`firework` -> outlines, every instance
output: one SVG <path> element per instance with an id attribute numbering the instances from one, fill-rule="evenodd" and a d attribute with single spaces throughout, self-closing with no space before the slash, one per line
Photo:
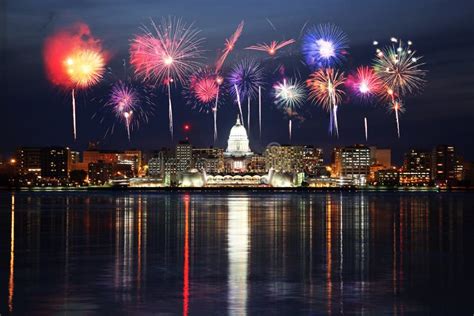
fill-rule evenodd
<path id="1" fill-rule="evenodd" d="M 390 107 L 394 110 L 397 123 L 397 134 L 400 139 L 399 116 L 400 106 L 401 102 L 400 99 L 405 96 L 414 94 L 421 90 L 425 82 L 426 71 L 422 69 L 423 64 L 422 57 L 416 56 L 416 52 L 412 47 L 412 42 L 408 41 L 406 44 L 400 40 L 392 37 L 391 44 L 381 49 L 377 48 L 376 53 L 376 57 L 374 61 L 374 70 L 381 79 L 386 88 L 388 97 L 391 103 Z"/>
<path id="2" fill-rule="evenodd" d="M 128 138 L 130 142 L 130 121 L 134 112 L 136 112 L 139 102 L 138 92 L 131 86 L 120 81 L 112 87 L 110 94 L 110 98 L 107 104 L 112 107 L 112 111 L 119 120 L 124 120 L 127 131 Z"/>
<path id="3" fill-rule="evenodd" d="M 216 73 L 220 71 L 224 63 L 230 52 L 234 49 L 235 45 L 243 30 L 244 25 L 244 21 L 241 21 L 234 33 L 225 41 L 225 46 L 216 62 Z"/>
<path id="4" fill-rule="evenodd" d="M 219 99 L 219 94 L 220 86 L 223 82 L 223 79 L 213 71 L 207 68 L 200 70 L 191 76 L 188 86 L 186 87 L 185 94 L 186 95 L 188 104 L 189 104 L 203 112 L 208 113 L 212 111 L 214 118 L 214 141 L 217 141 L 217 114 Z"/>
<path id="5" fill-rule="evenodd" d="M 338 105 L 342 102 L 342 98 L 344 94 L 343 87 L 345 80 L 344 73 L 338 71 L 332 68 L 323 68 L 312 73 L 306 82 L 309 89 L 309 95 L 311 100 L 317 103 L 330 113 L 330 132 L 333 133 L 333 126 L 335 129 L 336 135 L 339 136 L 337 114 Z"/>
<path id="6" fill-rule="evenodd" d="M 364 123 L 365 137 L 367 143 L 368 137 L 368 124 L 367 117 L 364 117 Z"/>
<path id="7" fill-rule="evenodd" d="M 304 85 L 296 81 L 292 80 L 283 79 L 283 81 L 278 83 L 274 85 L 275 104 L 282 109 L 288 114 L 289 118 L 289 135 L 290 141 L 292 134 L 292 117 L 297 109 L 302 105 L 305 99 L 305 90 Z"/>
<path id="8" fill-rule="evenodd" d="M 55 85 L 71 91 L 72 103 L 73 136 L 75 141 L 77 135 L 76 124 L 76 108 L 75 96 L 76 90 L 89 88 L 98 83 L 102 78 L 105 68 L 106 53 L 102 49 L 100 41 L 94 38 L 88 26 L 82 23 L 78 23 L 54 34 L 46 39 L 43 53 L 46 71 L 49 80 Z"/>
<path id="9" fill-rule="evenodd" d="M 172 139 L 173 137 L 173 120 L 171 94 L 171 83 L 182 83 L 189 75 L 200 67 L 200 60 L 202 51 L 200 47 L 204 40 L 199 35 L 200 32 L 192 27 L 192 25 L 187 25 L 180 19 L 169 17 L 162 19 L 160 24 L 151 21 L 152 29 L 143 28 L 144 34 L 136 36 L 132 41 L 130 49 L 131 62 L 135 70 L 135 74 L 144 80 L 150 80 L 160 84 L 165 84 L 167 88 L 169 109 L 169 128 Z"/>
<path id="10" fill-rule="evenodd" d="M 247 97 L 247 129 L 250 125 L 250 102 L 251 98 L 255 97 L 258 92 L 258 88 L 263 85 L 263 67 L 259 63 L 254 60 L 249 59 L 245 59 L 241 61 L 241 62 L 234 66 L 228 78 L 229 83 L 234 86 L 233 91 L 231 88 L 231 93 L 237 96 L 237 100 L 241 111 L 240 99 Z M 242 111 L 241 114 L 242 117 Z"/>
<path id="11" fill-rule="evenodd" d="M 373 69 L 367 66 L 361 66 L 356 69 L 355 73 L 348 76 L 346 84 L 354 93 L 354 94 L 363 99 L 368 99 L 379 95 L 383 88 L 383 83 Z"/>
<path id="12" fill-rule="evenodd" d="M 270 44 L 265 43 L 253 45 L 246 48 L 248 50 L 253 50 L 266 52 L 269 56 L 274 56 L 278 50 L 282 48 L 291 44 L 295 43 L 295 39 L 288 39 L 290 40 L 282 41 L 283 42 L 274 41 L 270 42 Z"/>
<path id="13" fill-rule="evenodd" d="M 344 32 L 334 25 L 330 24 L 324 24 L 322 25 L 314 26 L 307 30 L 303 38 L 302 52 L 305 58 L 306 64 L 314 68 L 327 67 L 340 63 L 347 53 L 346 49 L 348 48 L 348 39 Z"/>

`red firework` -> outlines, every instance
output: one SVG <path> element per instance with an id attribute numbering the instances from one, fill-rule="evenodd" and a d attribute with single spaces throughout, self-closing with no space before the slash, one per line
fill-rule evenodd
<path id="1" fill-rule="evenodd" d="M 383 83 L 379 77 L 371 67 L 365 66 L 359 66 L 354 74 L 348 76 L 346 84 L 356 95 L 362 98 L 370 98 L 379 95 L 383 90 Z"/>
<path id="2" fill-rule="evenodd" d="M 248 50 L 254 50 L 261 51 L 265 52 L 271 56 L 274 56 L 278 50 L 282 48 L 291 44 L 295 43 L 295 39 L 290 39 L 282 42 L 274 41 L 270 42 L 270 44 L 265 43 L 253 45 L 246 48 Z"/>
<path id="3" fill-rule="evenodd" d="M 234 49 L 235 45 L 243 30 L 244 25 L 244 21 L 241 21 L 234 33 L 232 34 L 230 38 L 226 39 L 225 43 L 225 47 L 223 50 L 216 63 L 216 73 L 219 72 L 222 67 L 224 62 L 231 51 Z"/>

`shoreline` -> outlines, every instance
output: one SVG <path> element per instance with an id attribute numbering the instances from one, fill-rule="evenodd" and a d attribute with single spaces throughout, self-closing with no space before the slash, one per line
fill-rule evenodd
<path id="1" fill-rule="evenodd" d="M 273 192 L 277 193 L 282 192 L 305 192 L 309 193 L 314 192 L 376 192 L 382 193 L 387 192 L 405 192 L 409 193 L 424 192 L 474 192 L 474 187 L 454 187 L 448 188 L 426 187 L 345 187 L 323 188 L 299 187 L 122 187 L 119 186 L 115 187 L 0 187 L 1 191 L 41 192 L 72 192 L 76 191 L 80 192 L 109 191 L 128 191 L 137 192 L 141 191 L 156 192 L 243 192 Z"/>

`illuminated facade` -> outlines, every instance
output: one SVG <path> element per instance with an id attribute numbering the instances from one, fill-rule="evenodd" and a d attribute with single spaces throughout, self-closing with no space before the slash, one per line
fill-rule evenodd
<path id="1" fill-rule="evenodd" d="M 231 128 L 228 140 L 227 145 L 226 151 L 224 152 L 225 164 L 225 171 L 231 173 L 244 173 L 248 171 L 248 165 L 250 164 L 253 153 L 250 148 L 249 143 L 247 132 L 245 128 L 241 123 L 239 117 L 238 117 L 235 125 Z"/>

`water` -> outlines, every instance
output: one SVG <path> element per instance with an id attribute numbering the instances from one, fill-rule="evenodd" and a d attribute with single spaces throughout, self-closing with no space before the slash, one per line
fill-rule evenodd
<path id="1" fill-rule="evenodd" d="M 473 271 L 474 193 L 245 193 L 74 192 L 0 192 L 0 314 L 10 314 L 147 314 L 257 315 L 268 314 L 408 314 L 472 314 L 474 310 Z"/>

